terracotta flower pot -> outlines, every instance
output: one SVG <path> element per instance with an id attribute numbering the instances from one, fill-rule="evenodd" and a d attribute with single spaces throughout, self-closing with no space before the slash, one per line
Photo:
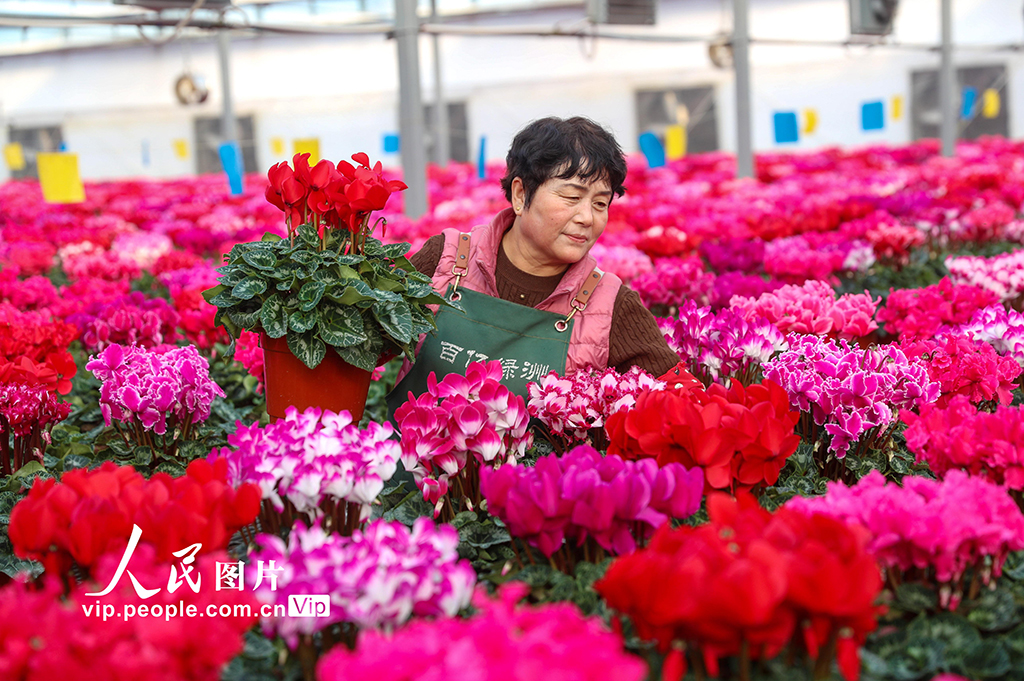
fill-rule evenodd
<path id="1" fill-rule="evenodd" d="M 310 369 L 290 351 L 286 338 L 273 339 L 261 332 L 261 345 L 264 350 L 265 390 L 267 411 L 273 420 L 284 418 L 287 406 L 295 406 L 300 413 L 312 405 L 336 412 L 348 410 L 356 422 L 361 419 L 366 403 L 371 376 L 371 372 L 360 369 L 344 361 L 333 349 L 329 348 L 323 361 L 314 369 Z"/>

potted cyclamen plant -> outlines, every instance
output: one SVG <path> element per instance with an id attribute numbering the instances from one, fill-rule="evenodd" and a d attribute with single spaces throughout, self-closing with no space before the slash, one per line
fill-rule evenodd
<path id="1" fill-rule="evenodd" d="M 385 179 L 379 162 L 371 168 L 366 153 L 352 155 L 355 164 L 323 160 L 310 168 L 308 154 L 294 155 L 292 169 L 286 161 L 270 168 L 266 200 L 286 213 L 287 239 L 268 232 L 261 241 L 235 244 L 220 268 L 220 284 L 203 294 L 218 310 L 216 318 L 236 339 L 242 329 L 260 333 L 265 355 L 265 387 L 268 414 L 281 419 L 290 404 L 302 411 L 310 406 L 349 411 L 358 421 L 364 409 L 372 370 L 389 357 L 404 355 L 412 360 L 419 334 L 435 329 L 433 312 L 426 306 L 448 304 L 431 287 L 429 277 L 418 272 L 406 257 L 409 243 L 384 244 L 370 234 L 383 218 L 371 223 L 372 211 L 383 209 L 392 193 L 407 188 L 403 182 Z"/>

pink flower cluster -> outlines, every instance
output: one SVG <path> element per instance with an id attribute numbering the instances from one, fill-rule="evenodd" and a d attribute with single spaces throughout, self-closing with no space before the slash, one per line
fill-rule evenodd
<path id="1" fill-rule="evenodd" d="M 655 267 L 648 256 L 632 246 L 625 246 L 605 245 L 598 243 L 592 247 L 590 253 L 595 259 L 599 267 L 604 271 L 615 274 L 627 284 L 639 276 L 652 271 Z"/>
<path id="2" fill-rule="evenodd" d="M 65 274 L 72 280 L 87 278 L 97 278 L 113 281 L 134 279 L 140 275 L 140 268 L 136 262 L 123 256 L 118 252 L 106 250 L 92 242 L 87 241 L 66 246 L 58 251 Z"/>
<path id="3" fill-rule="evenodd" d="M 449 374 L 439 383 L 431 372 L 427 391 L 418 397 L 413 396 L 395 412 L 394 418 L 401 433 L 401 459 L 404 466 L 414 477 L 424 496 L 439 512 L 451 480 L 469 466 L 471 475 L 481 465 L 495 466 L 506 462 L 513 463 L 532 445 L 532 433 L 528 430 L 529 418 L 525 400 L 500 383 L 503 373 L 500 361 L 491 361 L 486 363 L 473 362 L 467 368 L 465 375 Z M 477 492 L 472 489 L 463 489 L 463 494 L 469 499 Z M 475 487 L 474 480 L 467 480 L 467 487 Z"/>
<path id="4" fill-rule="evenodd" d="M 794 497 L 785 506 L 807 514 L 820 513 L 865 527 L 872 536 L 867 548 L 884 568 L 906 571 L 914 568 L 934 570 L 937 582 L 946 586 L 940 591 L 944 607 L 955 609 L 960 599 L 950 585 L 960 580 L 968 567 L 978 568 L 987 585 L 991 576 L 998 577 L 1008 552 L 1024 550 L 1024 515 L 1003 487 L 960 471 L 952 471 L 940 482 L 917 476 L 905 476 L 902 486 L 887 483 L 879 471 L 872 471 L 851 488 L 837 482 L 829 483 L 827 495 L 817 497 Z"/>
<path id="5" fill-rule="evenodd" d="M 237 340 L 236 338 L 234 359 L 243 365 L 249 374 L 258 378 L 259 382 L 257 392 L 262 393 L 264 377 L 264 354 L 262 348 L 259 344 L 260 338 L 259 334 L 243 330 Z"/>
<path id="6" fill-rule="evenodd" d="M 31 460 L 41 461 L 46 448 L 51 443 L 50 432 L 52 426 L 66 418 L 70 412 L 70 405 L 58 400 L 57 395 L 41 386 L 21 383 L 0 381 L 0 438 L 3 444 L 0 448 L 0 475 L 11 475 Z"/>
<path id="7" fill-rule="evenodd" d="M 612 368 L 601 371 L 585 369 L 562 378 L 553 371 L 539 381 L 528 383 L 530 399 L 527 406 L 531 417 L 537 419 L 547 427 L 552 434 L 562 439 L 565 445 L 590 443 L 590 429 L 603 428 L 606 418 L 617 411 L 630 408 L 635 402 L 636 395 L 642 390 L 659 388 L 664 384 L 637 367 L 633 367 L 622 375 Z"/>
<path id="8" fill-rule="evenodd" d="M 929 339 L 941 332 L 952 330 L 970 321 L 976 312 L 998 302 L 997 296 L 993 293 L 969 284 L 956 284 L 948 278 L 943 278 L 938 284 L 920 289 L 908 289 L 892 290 L 885 304 L 878 310 L 877 320 L 885 325 L 886 332 L 904 339 Z"/>
<path id="9" fill-rule="evenodd" d="M 703 470 L 696 467 L 688 470 L 678 463 L 669 463 L 662 467 L 651 457 L 628 462 L 615 455 L 603 456 L 590 446 L 582 445 L 559 457 L 553 455 L 541 457 L 533 467 L 505 465 L 495 470 L 482 470 L 481 488 L 488 505 L 488 512 L 503 520 L 511 534 L 535 546 L 547 556 L 553 555 L 567 538 L 582 546 L 590 537 L 604 550 L 621 555 L 631 552 L 671 518 L 684 519 L 699 510 L 704 486 Z"/>
<path id="10" fill-rule="evenodd" d="M 1001 355 L 1013 358 L 1024 368 L 1024 314 L 1015 310 L 1008 310 L 1000 305 L 993 305 L 977 311 L 968 323 L 960 327 L 961 331 L 978 341 L 989 343 Z"/>
<path id="11" fill-rule="evenodd" d="M 262 603 L 286 605 L 292 595 L 329 594 L 331 599 L 330 616 L 314 617 L 275 616 L 263 619 L 263 629 L 269 635 L 278 634 L 294 649 L 300 636 L 311 634 L 334 623 L 350 622 L 363 629 L 393 630 L 411 617 L 453 616 L 469 605 L 477 576 L 468 561 L 458 559 L 459 535 L 453 527 L 446 525 L 435 526 L 429 518 L 418 518 L 411 530 L 400 523 L 377 520 L 348 537 L 325 533 L 318 525 L 307 528 L 299 524 L 293 529 L 287 543 L 277 536 L 262 534 L 257 536 L 258 549 L 251 554 L 252 564 L 262 561 L 281 570 L 275 583 L 265 578 L 253 591 Z M 258 576 L 254 571 L 246 571 L 246 579 L 252 585 Z"/>
<path id="12" fill-rule="evenodd" d="M 68 317 L 68 321 L 78 326 L 81 331 L 82 342 L 88 352 L 100 351 L 112 344 L 139 345 L 149 348 L 172 343 L 177 339 L 176 329 L 181 318 L 168 302 L 161 298 L 151 298 L 137 291 L 106 301 L 97 301 L 81 312 Z"/>
<path id="13" fill-rule="evenodd" d="M 688 258 L 665 258 L 657 261 L 652 271 L 638 276 L 631 283 L 631 287 L 636 290 L 645 306 L 650 307 L 656 305 L 671 307 L 679 307 L 685 300 L 694 300 L 703 306 L 708 303 L 715 276 L 705 271 L 699 257 Z"/>
<path id="14" fill-rule="evenodd" d="M 142 270 L 150 270 L 160 257 L 170 252 L 174 245 L 171 239 L 164 234 L 152 232 L 128 232 L 118 235 L 111 246 L 111 252 L 119 256 L 121 260 L 126 260 L 132 262 Z"/>
<path id="15" fill-rule="evenodd" d="M 821 238 L 814 239 L 809 235 L 799 235 L 772 240 L 765 245 L 764 261 L 765 269 L 768 274 L 785 282 L 800 284 L 808 280 L 830 281 L 835 273 L 847 270 L 865 270 L 875 262 L 872 248 L 865 242 L 839 242 L 823 243 Z"/>
<path id="16" fill-rule="evenodd" d="M 8 302 L 16 309 L 22 311 L 31 311 L 47 309 L 56 305 L 60 298 L 58 291 L 49 279 L 40 275 L 33 275 L 23 279 L 18 279 L 19 271 L 17 267 L 10 267 L 0 271 L 0 302 Z"/>
<path id="17" fill-rule="evenodd" d="M 189 425 L 205 421 L 209 416 L 214 397 L 224 397 L 225 393 L 209 376 L 209 365 L 193 345 L 171 349 L 163 353 L 147 350 L 142 347 L 111 344 L 90 360 L 85 367 L 103 382 L 100 389 L 100 406 L 107 427 L 114 421 L 125 421 L 162 436 L 167 432 L 169 419 L 184 431 L 179 435 L 185 440 Z"/>
<path id="18" fill-rule="evenodd" d="M 11 432 L 17 437 L 29 436 L 34 432 L 40 432 L 52 425 L 67 418 L 70 412 L 70 405 L 59 400 L 56 394 L 40 386 L 31 386 L 23 384 L 0 382 L 0 436 Z M 44 432 L 43 439 L 48 441 L 48 436 Z"/>
<path id="19" fill-rule="evenodd" d="M 939 396 L 939 385 L 930 379 L 925 367 L 911 360 L 896 346 L 874 346 L 865 350 L 850 346 L 844 340 L 836 341 L 790 333 L 788 351 L 764 364 L 764 376 L 781 385 L 789 393 L 791 405 L 808 415 L 831 436 L 830 449 L 840 458 L 846 455 L 851 445 L 865 434 L 879 434 L 895 422 L 900 409 L 912 409 L 934 402 Z"/>
<path id="20" fill-rule="evenodd" d="M 688 301 L 680 307 L 678 320 L 659 318 L 659 326 L 669 345 L 687 364 L 687 370 L 706 384 L 713 382 L 723 383 L 728 378 L 735 378 L 745 385 L 749 385 L 757 380 L 762 365 L 788 346 L 783 335 L 771 321 L 758 317 L 748 320 L 728 308 L 713 313 L 710 307 L 699 307 L 692 301 Z"/>
<path id="21" fill-rule="evenodd" d="M 649 671 L 641 659 L 624 651 L 621 637 L 608 631 L 598 618 L 583 618 L 576 607 L 567 603 L 555 603 L 538 606 L 516 606 L 528 591 L 524 584 L 509 584 L 499 590 L 497 599 L 489 599 L 479 590 L 473 600 L 477 614 L 465 619 L 443 619 L 433 622 L 416 621 L 390 635 L 372 631 L 361 634 L 356 652 L 337 648 L 322 659 L 317 670 L 317 681 L 438 681 L 565 681 L 642 681 Z"/>
<path id="22" fill-rule="evenodd" d="M 347 411 L 336 413 L 312 407 L 300 414 L 294 407 L 288 407 L 285 418 L 262 427 L 255 423 L 248 427 L 241 425 L 228 438 L 229 446 L 212 452 L 207 460 L 228 459 L 228 482 L 236 487 L 248 481 L 260 487 L 263 499 L 268 500 L 279 512 L 284 510 L 286 501 L 290 502 L 297 512 L 312 520 L 322 515 L 321 506 L 325 499 L 360 505 L 360 522 L 370 517 L 372 504 L 395 472 L 400 452 L 399 443 L 391 438 L 394 432 L 391 425 L 370 422 L 365 430 L 358 428 Z"/>
<path id="23" fill-rule="evenodd" d="M 940 478 L 954 470 L 963 469 L 976 476 L 982 476 L 1015 490 L 1024 490 L 1024 406 L 998 406 L 994 413 L 978 411 L 965 396 L 957 395 L 943 408 L 927 405 L 921 407 L 919 415 L 908 411 L 902 412 L 901 417 L 909 426 L 905 432 L 908 449 L 916 454 L 918 461 L 925 461 Z"/>
<path id="24" fill-rule="evenodd" d="M 944 407 L 954 395 L 964 395 L 974 404 L 993 401 L 1003 405 L 1011 402 L 1013 389 L 1022 369 L 1013 358 L 1000 356 L 991 345 L 960 334 L 948 334 L 932 340 L 906 341 L 900 345 L 908 358 L 917 359 L 927 366 L 930 378 L 940 384 L 940 395 L 935 406 Z"/>
<path id="25" fill-rule="evenodd" d="M 834 290 L 825 281 L 809 280 L 800 286 L 789 285 L 764 294 L 755 299 L 735 297 L 730 302 L 730 308 L 748 321 L 763 318 L 774 324 L 782 333 L 794 332 L 804 334 L 828 335 L 846 339 L 851 339 L 866 336 L 878 328 L 873 318 L 880 300 L 873 300 L 869 293 L 843 295 L 837 298 Z"/>
<path id="26" fill-rule="evenodd" d="M 988 258 L 977 256 L 964 256 L 947 258 L 945 263 L 953 283 L 975 286 L 991 292 L 997 296 L 1000 302 L 1007 303 L 1015 301 L 1024 302 L 1024 249 L 1017 250 Z"/>

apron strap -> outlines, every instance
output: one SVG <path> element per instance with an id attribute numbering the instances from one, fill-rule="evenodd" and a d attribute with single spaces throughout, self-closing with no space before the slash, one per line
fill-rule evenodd
<path id="1" fill-rule="evenodd" d="M 460 233 L 458 240 L 457 251 L 455 261 L 453 265 L 452 272 L 455 278 L 450 297 L 450 300 L 457 301 L 461 299 L 461 294 L 457 292 L 458 285 L 460 280 L 468 271 L 470 247 L 470 233 Z"/>
<path id="2" fill-rule="evenodd" d="M 568 322 L 576 313 L 585 311 L 589 300 L 596 289 L 604 274 L 600 269 L 595 267 L 585 280 L 580 290 L 576 296 L 571 302 L 572 309 L 564 320 L 558 320 L 555 324 L 556 331 L 563 332 L 568 328 Z"/>

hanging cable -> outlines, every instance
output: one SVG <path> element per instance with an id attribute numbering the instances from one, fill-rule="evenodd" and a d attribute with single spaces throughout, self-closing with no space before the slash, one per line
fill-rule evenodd
<path id="1" fill-rule="evenodd" d="M 187 11 L 185 15 L 174 27 L 171 34 L 165 38 L 155 39 L 149 38 L 145 33 L 141 24 L 137 26 L 139 34 L 143 41 L 151 45 L 161 45 L 166 44 L 176 39 L 190 22 L 194 13 L 204 5 L 205 0 L 196 0 L 193 4 Z"/>

